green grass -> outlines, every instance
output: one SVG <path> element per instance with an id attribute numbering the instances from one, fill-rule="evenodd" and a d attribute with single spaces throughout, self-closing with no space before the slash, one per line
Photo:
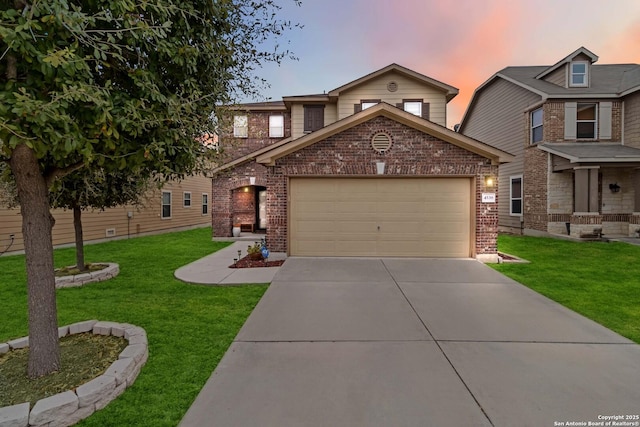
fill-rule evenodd
<path id="1" fill-rule="evenodd" d="M 515 264 L 509 263 L 492 265 L 495 269 L 538 292 L 640 344 L 640 247 L 620 242 L 574 242 L 548 238 L 522 236 L 500 235 L 498 241 L 499 251 L 518 256 L 532 262 L 528 264 Z"/>
<path id="2" fill-rule="evenodd" d="M 115 278 L 105 282 L 90 284 L 83 287 L 57 290 L 58 317 L 59 325 L 94 319 L 135 324 L 145 329 L 149 342 L 149 359 L 135 383 L 120 397 L 78 425 L 83 426 L 176 426 L 210 375 L 250 313 L 266 290 L 266 285 L 252 285 L 228 287 L 211 287 L 185 284 L 175 279 L 173 273 L 177 268 L 222 248 L 228 244 L 212 242 L 210 228 L 85 246 L 86 262 L 117 262 L 121 273 Z M 28 335 L 24 256 L 0 257 L 0 311 L 2 318 L 0 325 L 0 342 Z M 60 267 L 74 264 L 74 249 L 55 250 L 55 266 Z"/>

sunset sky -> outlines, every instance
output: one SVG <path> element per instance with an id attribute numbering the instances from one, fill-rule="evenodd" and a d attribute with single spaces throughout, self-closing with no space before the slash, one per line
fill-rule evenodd
<path id="1" fill-rule="evenodd" d="M 287 33 L 290 44 L 283 44 L 297 55 L 299 61 L 285 61 L 281 66 L 269 65 L 257 73 L 272 85 L 261 99 L 244 101 L 281 100 L 282 96 L 324 93 L 392 63 L 396 63 L 458 88 L 460 94 L 448 104 L 448 128 L 459 122 L 476 87 L 504 67 L 512 65 L 551 65 L 583 45 L 599 57 L 598 64 L 617 63 L 640 63 L 640 0 L 392 0 L 303 0 L 299 7 L 291 0 L 279 0 L 283 8 L 281 18 L 302 24 L 305 28 Z"/>

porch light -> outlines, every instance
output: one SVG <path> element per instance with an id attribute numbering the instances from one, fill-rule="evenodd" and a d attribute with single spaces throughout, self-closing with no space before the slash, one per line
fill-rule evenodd
<path id="1" fill-rule="evenodd" d="M 492 188 L 495 186 L 495 178 L 492 176 L 485 176 L 485 187 Z"/>
<path id="2" fill-rule="evenodd" d="M 244 191 L 245 193 L 249 192 L 249 187 L 244 187 Z"/>
<path id="3" fill-rule="evenodd" d="M 613 194 L 619 192 L 621 187 L 616 183 L 612 183 L 610 185 L 609 183 L 609 188 Z"/>

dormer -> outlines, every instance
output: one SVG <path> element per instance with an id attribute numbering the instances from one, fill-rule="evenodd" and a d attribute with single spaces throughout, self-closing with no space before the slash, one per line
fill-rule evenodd
<path id="1" fill-rule="evenodd" d="M 597 61 L 598 57 L 587 49 L 583 47 L 581 47 L 552 66 L 546 69 L 535 78 L 567 88 L 586 88 L 590 87 L 591 65 Z"/>

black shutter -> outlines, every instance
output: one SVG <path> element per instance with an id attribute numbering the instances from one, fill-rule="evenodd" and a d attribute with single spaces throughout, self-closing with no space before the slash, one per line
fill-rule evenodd
<path id="1" fill-rule="evenodd" d="M 404 104 L 402 103 L 396 103 L 396 106 L 397 108 L 402 110 L 403 108 L 404 110 Z"/>
<path id="2" fill-rule="evenodd" d="M 430 116 L 430 104 L 428 103 L 423 103 L 422 106 L 422 118 L 428 120 L 429 120 Z"/>
<path id="3" fill-rule="evenodd" d="M 357 103 L 359 104 L 354 104 L 354 114 L 359 112 L 362 111 L 362 107 L 361 103 Z"/>

